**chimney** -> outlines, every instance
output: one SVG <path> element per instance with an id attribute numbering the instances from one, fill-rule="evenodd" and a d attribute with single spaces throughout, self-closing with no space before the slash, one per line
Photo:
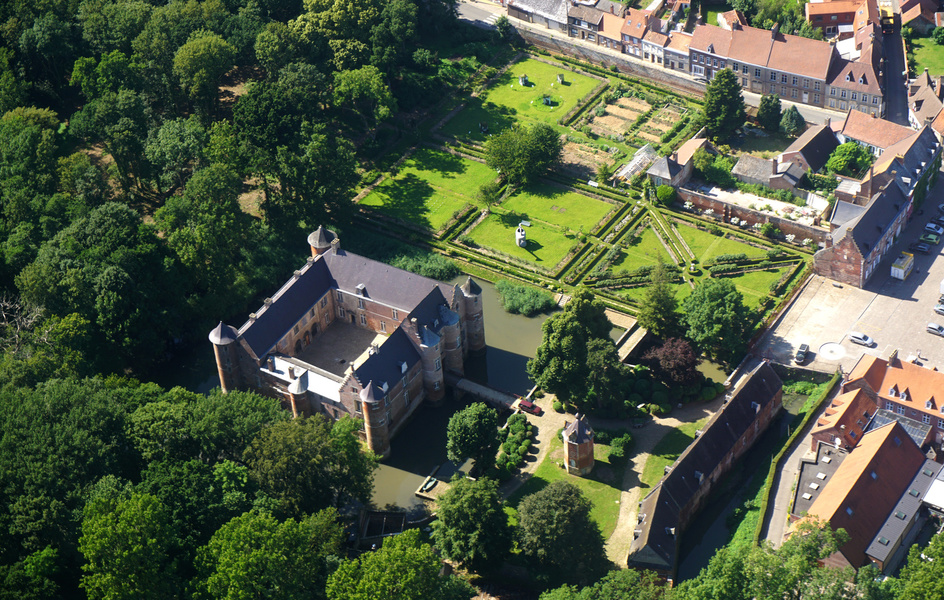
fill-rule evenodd
<path id="1" fill-rule="evenodd" d="M 779 32 L 779 23 L 775 23 L 772 29 L 771 30 L 771 39 L 775 39 L 777 35 Z"/>
<path id="2" fill-rule="evenodd" d="M 615 14 L 614 10 L 614 6 L 611 2 L 610 7 L 610 11 L 611 15 Z"/>
<path id="3" fill-rule="evenodd" d="M 824 124 L 827 128 L 830 128 L 831 124 L 831 119 L 830 117 L 826 117 Z"/>
<path id="4" fill-rule="evenodd" d="M 337 254 L 340 249 L 340 242 L 339 237 L 335 237 L 331 242 L 331 249 L 334 254 Z"/>
<path id="5" fill-rule="evenodd" d="M 773 175 L 777 175 L 778 173 L 778 161 L 776 157 L 775 157 L 771 159 L 772 170 L 771 174 Z"/>

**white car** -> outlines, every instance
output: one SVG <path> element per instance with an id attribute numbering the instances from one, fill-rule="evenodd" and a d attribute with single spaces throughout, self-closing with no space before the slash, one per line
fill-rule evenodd
<path id="1" fill-rule="evenodd" d="M 940 336 L 944 337 L 944 327 L 938 324 L 932 323 L 928 323 L 927 328 L 927 332 Z"/>
<path id="2" fill-rule="evenodd" d="M 944 315 L 944 304 L 938 304 L 933 308 L 934 312 L 940 315 Z"/>
<path id="3" fill-rule="evenodd" d="M 941 236 L 944 235 L 944 228 L 941 227 L 932 223 L 928 223 L 925 227 L 925 231 Z"/>
<path id="4" fill-rule="evenodd" d="M 851 331 L 848 335 L 850 341 L 857 344 L 867 347 L 873 346 L 875 342 L 872 338 L 865 334 L 860 332 Z"/>

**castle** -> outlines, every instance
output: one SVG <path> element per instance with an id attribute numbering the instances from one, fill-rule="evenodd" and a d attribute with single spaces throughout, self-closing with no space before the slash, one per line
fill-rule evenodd
<path id="1" fill-rule="evenodd" d="M 296 416 L 320 413 L 336 420 L 347 414 L 363 421 L 362 436 L 372 451 L 384 457 L 389 454 L 391 439 L 421 403 L 439 404 L 445 395 L 444 369 L 462 375 L 467 354 L 485 349 L 481 288 L 469 277 L 461 286 L 439 282 L 342 250 L 337 236 L 321 226 L 308 237 L 312 257 L 237 330 L 221 322 L 208 336 L 214 348 L 222 390 L 247 389 L 282 399 L 283 406 Z"/>

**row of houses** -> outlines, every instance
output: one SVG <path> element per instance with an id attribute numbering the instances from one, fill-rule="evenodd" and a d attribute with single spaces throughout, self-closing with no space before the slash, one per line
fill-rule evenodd
<path id="1" fill-rule="evenodd" d="M 883 71 L 884 65 L 880 19 L 874 0 L 862 0 L 851 43 L 841 45 L 780 33 L 777 25 L 771 30 L 750 27 L 741 12 L 730 11 L 718 17 L 720 25 L 696 25 L 692 33 L 678 30 L 671 19 L 660 19 L 650 10 L 627 9 L 608 0 L 508 0 L 508 16 L 564 33 L 583 42 L 602 46 L 667 70 L 710 81 L 720 69 L 728 68 L 735 72 L 743 89 L 760 94 L 774 94 L 795 102 L 843 111 L 856 110 L 875 115 L 884 115 Z"/>
<path id="2" fill-rule="evenodd" d="M 844 528 L 849 535 L 848 541 L 823 562 L 830 566 L 859 568 L 870 563 L 885 573 L 891 573 L 901 563 L 921 526 L 931 514 L 944 515 L 944 474 L 941 463 L 941 444 L 944 439 L 944 373 L 903 361 L 894 352 L 887 360 L 864 354 L 813 428 L 810 455 L 801 462 L 791 512 L 792 523 L 807 518 L 828 522 L 835 529 Z"/>

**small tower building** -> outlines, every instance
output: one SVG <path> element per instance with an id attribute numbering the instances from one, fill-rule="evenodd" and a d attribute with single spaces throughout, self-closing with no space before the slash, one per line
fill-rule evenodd
<path id="1" fill-rule="evenodd" d="M 574 422 L 565 424 L 562 435 L 563 437 L 565 462 L 568 473 L 580 476 L 586 475 L 592 471 L 594 464 L 594 432 L 587 422 L 585 417 L 578 413 Z"/>

